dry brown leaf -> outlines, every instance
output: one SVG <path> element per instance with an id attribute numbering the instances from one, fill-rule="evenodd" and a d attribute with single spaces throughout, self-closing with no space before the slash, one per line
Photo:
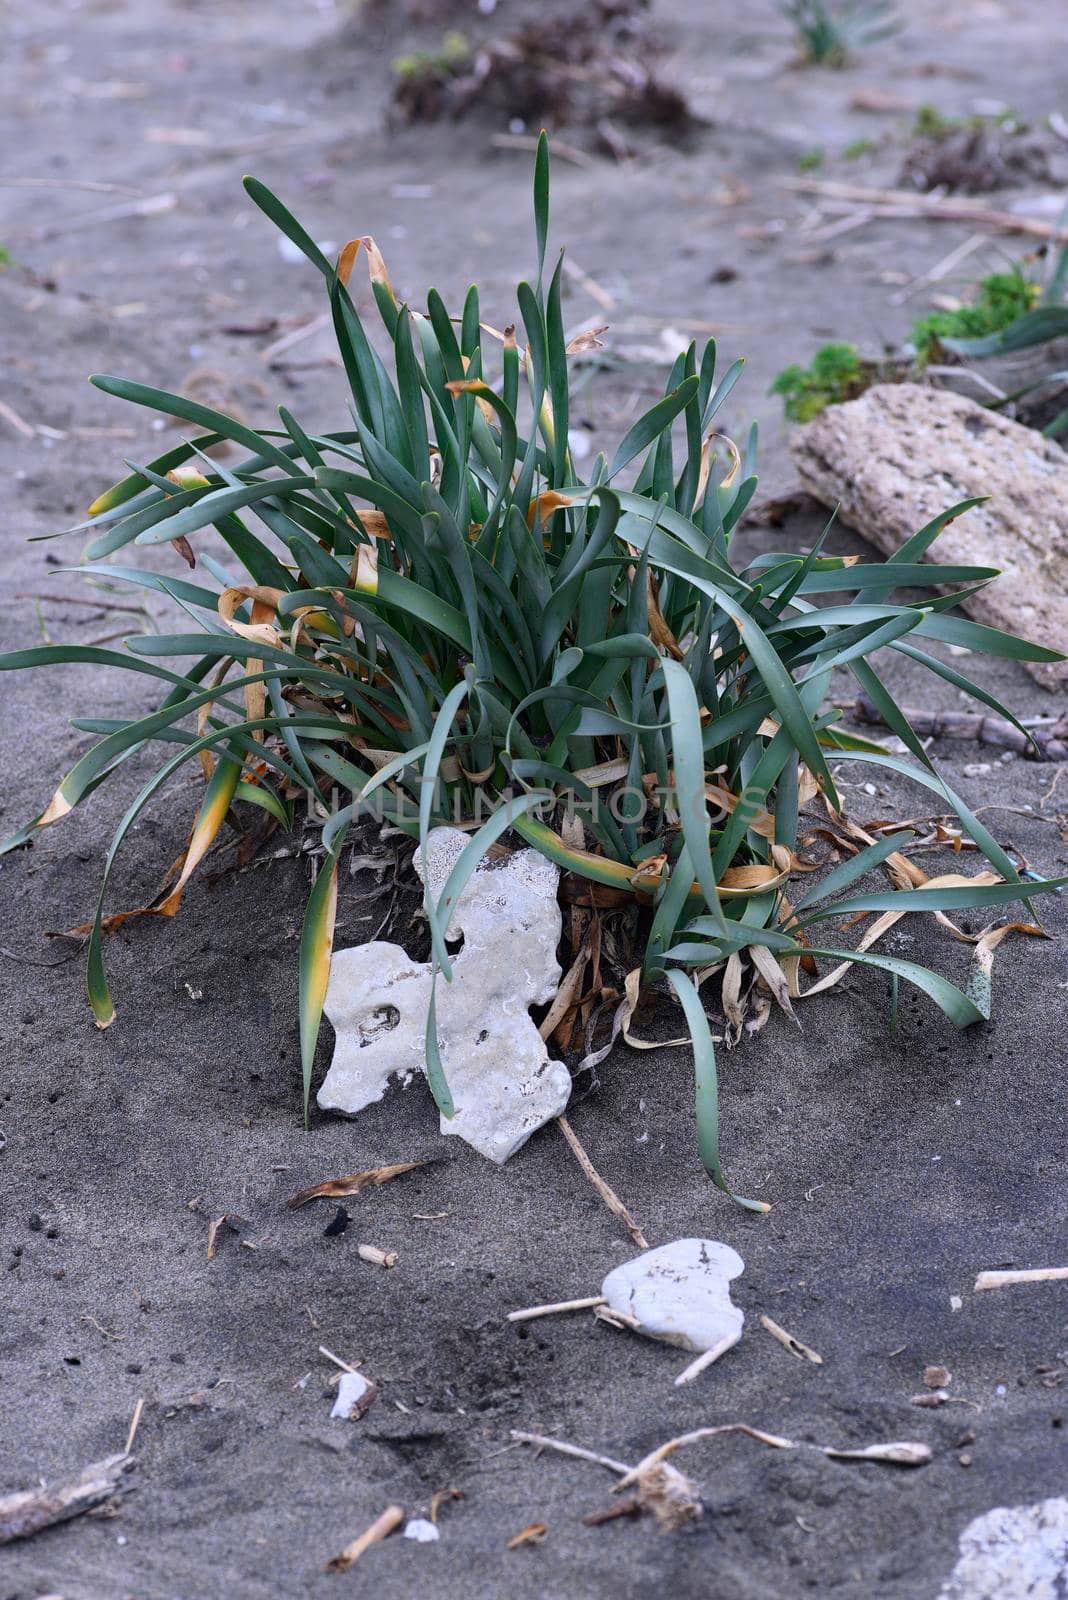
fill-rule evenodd
<path id="1" fill-rule="evenodd" d="M 347 286 L 362 246 L 367 260 L 370 282 L 385 285 L 395 305 L 396 297 L 382 256 L 373 238 L 368 236 L 348 240 L 339 253 L 337 274 L 342 284 Z"/>
<path id="2" fill-rule="evenodd" d="M 528 1545 L 541 1543 L 548 1534 L 548 1526 L 543 1522 L 533 1522 L 508 1540 L 506 1548 L 512 1550 Z"/>
<path id="3" fill-rule="evenodd" d="M 269 615 L 275 614 L 284 592 L 276 588 L 256 585 L 245 585 L 228 588 L 220 594 L 217 604 L 220 617 L 233 632 L 253 643 L 260 643 L 276 649 L 281 645 L 281 634 L 275 626 L 264 621 L 246 624 L 235 620 L 235 613 L 246 600 L 258 601 L 267 606 Z"/>
<path id="4" fill-rule="evenodd" d="M 561 983 L 556 996 L 539 1028 L 542 1039 L 548 1039 L 576 1008 L 586 968 L 590 958 L 590 946 L 586 941 L 579 950 L 571 966 Z"/>
<path id="5" fill-rule="evenodd" d="M 216 1254 L 219 1237 L 224 1228 L 236 1230 L 234 1222 L 228 1214 L 222 1214 L 212 1220 L 209 1226 L 207 1242 L 207 1260 L 213 1260 Z"/>
<path id="6" fill-rule="evenodd" d="M 743 966 L 741 952 L 734 951 L 728 959 L 722 985 L 722 1003 L 728 1027 L 727 1044 L 737 1043 L 740 1038 L 745 1016 L 746 1005 L 741 996 Z"/>
<path id="7" fill-rule="evenodd" d="M 653 641 L 659 648 L 667 650 L 668 654 L 676 661 L 683 661 L 684 655 L 659 606 L 657 588 L 652 573 L 647 569 L 646 575 L 647 595 L 647 616 L 649 632 Z"/>
<path id="8" fill-rule="evenodd" d="M 392 540 L 393 536 L 386 514 L 377 509 L 360 507 L 355 509 L 355 515 L 366 534 L 370 537 L 387 540 Z M 351 577 L 355 578 L 355 566 L 356 556 L 354 554 Z"/>
<path id="9" fill-rule="evenodd" d="M 770 990 L 775 1001 L 787 1015 L 794 1017 L 788 980 L 783 967 L 767 947 L 758 945 L 747 946 L 747 952 L 761 978 Z"/>
<path id="10" fill-rule="evenodd" d="M 380 1186 L 403 1174 L 433 1163 L 424 1160 L 387 1165 L 325 1181 L 294 1194 L 286 1203 L 289 1208 L 297 1208 L 317 1199 L 333 1199 L 357 1195 L 367 1188 Z"/>
<path id="11" fill-rule="evenodd" d="M 574 497 L 554 490 L 548 490 L 540 494 L 530 502 L 527 515 L 527 526 L 532 529 L 538 523 L 545 523 L 557 510 L 574 505 Z"/>
<path id="12" fill-rule="evenodd" d="M 608 331 L 608 325 L 600 325 L 575 336 L 567 345 L 564 353 L 569 356 L 592 351 L 603 348 L 603 342 L 599 336 Z"/>
<path id="13" fill-rule="evenodd" d="M 787 878 L 789 872 L 766 864 L 750 864 L 726 869 L 718 883 L 720 891 L 729 895 L 742 895 L 756 890 L 764 892 L 778 886 Z"/>
<path id="14" fill-rule="evenodd" d="M 354 569 L 351 575 L 352 586 L 360 592 L 372 595 L 377 594 L 378 586 L 378 566 L 379 554 L 377 546 L 360 545 L 357 550 Z"/>
<path id="15" fill-rule="evenodd" d="M 438 1516 L 441 1506 L 448 1501 L 456 1501 L 465 1499 L 465 1491 L 457 1487 L 449 1487 L 436 1491 L 430 1501 L 430 1521 L 436 1525 L 438 1520 Z"/>

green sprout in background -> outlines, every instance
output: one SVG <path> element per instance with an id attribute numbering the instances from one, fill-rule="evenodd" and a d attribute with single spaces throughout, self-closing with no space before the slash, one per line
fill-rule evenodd
<path id="1" fill-rule="evenodd" d="M 780 0 L 780 10 L 793 25 L 798 37 L 803 60 L 810 64 L 839 69 L 846 67 L 855 49 L 891 35 L 899 26 L 895 7 L 890 0 Z"/>
<path id="2" fill-rule="evenodd" d="M 857 397 L 875 380 L 868 376 L 855 345 L 840 342 L 824 344 L 815 354 L 809 368 L 794 364 L 781 371 L 772 384 L 769 392 L 783 397 L 785 415 L 789 420 L 801 423 L 809 421 L 829 405 L 838 404 Z"/>
<path id="3" fill-rule="evenodd" d="M 921 367 L 937 357 L 944 348 L 953 349 L 952 341 L 981 339 L 1005 330 L 1033 308 L 1041 295 L 1041 286 L 1025 278 L 1018 266 L 1009 271 L 992 274 L 980 280 L 967 302 L 952 310 L 937 310 L 922 317 L 913 326 L 911 340 Z"/>
<path id="4" fill-rule="evenodd" d="M 465 65 L 471 54 L 471 46 L 465 35 L 457 30 L 450 30 L 443 37 L 441 45 L 436 51 L 414 51 L 395 59 L 393 63 L 393 72 L 398 79 L 407 80 L 425 77 L 449 77 Z"/>

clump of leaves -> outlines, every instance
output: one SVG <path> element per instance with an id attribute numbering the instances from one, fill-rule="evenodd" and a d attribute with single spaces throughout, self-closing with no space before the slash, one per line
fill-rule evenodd
<path id="1" fill-rule="evenodd" d="M 797 33 L 803 59 L 808 63 L 838 69 L 843 68 L 857 48 L 888 36 L 898 28 L 896 9 L 890 0 L 780 0 L 780 9 L 793 25 Z"/>
<path id="2" fill-rule="evenodd" d="M 927 650 L 936 641 L 1016 659 L 1059 660 L 1055 652 L 954 616 L 955 586 L 989 582 L 993 568 L 921 563 L 943 527 L 973 502 L 948 508 L 886 561 L 852 563 L 821 548 L 737 560 L 733 535 L 756 487 L 752 454 L 727 446 L 728 471 L 716 466 L 721 416 L 743 368 L 738 360 L 720 375 L 714 342 L 679 355 L 663 394 L 581 478 L 569 447 L 569 351 L 562 302 L 562 262 L 548 263 L 549 158 L 543 137 L 534 170 L 537 273 L 516 290 L 524 337 L 488 326 L 474 287 L 455 317 L 433 289 L 422 312 L 399 302 L 373 239 L 353 240 L 331 261 L 270 189 L 248 178 L 248 195 L 322 276 L 348 389 L 348 415 L 330 432 L 309 432 L 281 405 L 276 426 L 260 426 L 132 379 L 95 376 L 100 391 L 193 425 L 195 437 L 132 469 L 90 507 L 86 572 L 171 597 L 189 618 L 178 633 L 131 637 L 123 650 L 55 643 L 0 657 L 0 670 L 76 662 L 157 680 L 162 699 L 148 715 L 79 717 L 74 726 L 100 737 L 65 776 L 44 811 L 5 843 L 8 849 L 57 824 L 151 744 L 165 756 L 126 809 L 109 851 L 88 945 L 87 991 L 100 1027 L 115 1017 L 104 966 L 108 886 L 118 852 L 147 805 L 188 764 L 200 763 L 206 782 L 187 848 L 148 914 L 172 915 L 232 806 L 256 806 L 287 827 L 300 803 L 322 827 L 323 860 L 307 905 L 300 950 L 300 1034 L 306 1103 L 332 950 L 339 863 L 351 824 L 375 814 L 422 842 L 433 824 L 461 820 L 472 836 L 442 893 L 424 895 L 436 981 L 452 978 L 446 934 L 454 904 L 480 857 L 509 830 L 565 869 L 595 912 L 599 897 L 638 904 L 644 947 L 631 980 L 663 985 L 681 1002 L 693 1038 L 700 1159 L 721 1188 L 715 1051 L 698 983 L 719 971 L 727 1019 L 737 1029 L 753 984 L 790 1010 L 817 961 L 858 962 L 918 986 L 960 1027 L 989 1015 L 989 946 L 968 994 L 926 967 L 872 950 L 886 917 L 852 948 L 821 932 L 850 917 L 1008 905 L 1054 885 L 1022 882 L 1009 855 L 939 774 L 872 664 L 876 651 L 894 649 L 1010 720 L 995 698 Z M 929 879 L 905 854 L 911 833 L 874 837 L 842 818 L 835 769 L 860 762 L 925 785 L 990 862 L 992 872 Z M 826 700 L 833 672 L 845 666 L 912 755 L 902 758 L 842 730 Z M 814 805 L 841 845 L 839 864 L 815 883 L 803 850 L 800 819 Z M 367 263 L 385 358 L 365 330 L 347 286 L 358 256 Z M 123 561 L 132 544 L 197 557 L 197 580 Z M 444 1115 L 453 1113 L 430 1000 L 426 1034 L 426 1077 Z M 895 886 L 857 895 L 853 886 L 884 862 Z M 242 453 L 230 466 L 207 454 L 224 440 Z M 564 823 L 569 808 L 582 823 L 582 844 Z M 210 553 L 213 528 L 228 553 L 224 563 Z M 811 986 L 818 993 L 842 976 L 839 967 Z"/>
<path id="3" fill-rule="evenodd" d="M 955 349 L 960 341 L 985 340 L 1006 330 L 1032 309 L 1041 295 L 1041 287 L 1024 276 L 1019 267 L 1015 265 L 1011 270 L 989 275 L 980 280 L 966 303 L 955 309 L 932 311 L 914 323 L 911 339 L 921 366 L 936 358 L 943 349 Z"/>
<path id="4" fill-rule="evenodd" d="M 825 344 L 815 354 L 808 368 L 795 364 L 787 367 L 774 379 L 769 392 L 783 397 L 785 415 L 789 420 L 801 423 L 809 421 L 829 405 L 856 398 L 878 379 L 878 369 L 875 363 L 861 361 L 856 345 L 838 342 Z"/>

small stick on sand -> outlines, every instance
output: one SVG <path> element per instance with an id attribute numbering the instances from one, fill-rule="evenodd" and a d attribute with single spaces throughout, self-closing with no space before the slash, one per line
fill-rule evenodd
<path id="1" fill-rule="evenodd" d="M 120 1490 L 122 1476 L 134 1466 L 133 1459 L 124 1452 L 93 1463 L 74 1476 L 53 1485 L 16 1493 L 0 1498 L 0 1545 L 32 1536 L 49 1527 L 87 1512 L 109 1500 Z"/>
<path id="2" fill-rule="evenodd" d="M 761 1324 L 777 1341 L 798 1358 L 819 1365 L 823 1364 L 823 1359 L 820 1354 L 797 1338 L 764 1313 L 759 1318 Z"/>
<path id="3" fill-rule="evenodd" d="M 369 1547 L 386 1539 L 405 1519 L 405 1512 L 401 1506 L 391 1505 L 359 1536 L 326 1564 L 326 1571 L 346 1571 L 354 1565 Z"/>
<path id="4" fill-rule="evenodd" d="M 330 313 L 324 313 L 316 316 L 306 323 L 285 333 L 260 352 L 263 362 L 269 364 L 287 350 L 330 326 L 332 318 Z"/>
<path id="5" fill-rule="evenodd" d="M 942 258 L 926 272 L 914 278 L 906 288 L 890 297 L 891 304 L 903 304 L 922 288 L 943 278 L 977 248 L 987 241 L 988 235 L 976 233 L 971 235 Z"/>
<path id="6" fill-rule="evenodd" d="M 385 1250 L 370 1244 L 358 1244 L 357 1252 L 361 1260 L 389 1269 L 395 1266 L 398 1259 L 397 1251 Z"/>
<path id="7" fill-rule="evenodd" d="M 136 1403 L 126 1439 L 124 1454 L 130 1455 L 140 1424 L 145 1404 L 145 1397 L 140 1397 Z"/>
<path id="8" fill-rule="evenodd" d="M 562 1115 L 555 1120 L 584 1173 L 607 1207 L 621 1222 L 635 1244 L 642 1250 L 650 1248 L 648 1242 L 641 1228 L 619 1197 L 597 1171 L 566 1117 Z"/>
<path id="9" fill-rule="evenodd" d="M 973 1287 L 976 1292 L 1020 1284 L 1043 1281 L 1068 1281 L 1068 1266 L 1062 1267 L 1019 1270 L 997 1270 L 980 1272 Z"/>
<path id="10" fill-rule="evenodd" d="M 326 1346 L 319 1345 L 319 1354 L 336 1365 L 342 1371 L 359 1375 L 357 1368 L 344 1360 L 332 1352 Z"/>
<path id="11" fill-rule="evenodd" d="M 931 1462 L 932 1452 L 927 1445 L 911 1441 L 895 1441 L 854 1449 L 842 1449 L 795 1440 L 765 1432 L 742 1422 L 702 1428 L 668 1441 L 649 1454 L 615 1485 L 617 1492 L 629 1487 L 642 1474 L 678 1449 L 711 1437 L 735 1433 L 741 1433 L 772 1448 L 786 1450 L 806 1448 L 835 1459 L 879 1462 L 914 1468 Z"/>
<path id="12" fill-rule="evenodd" d="M 1063 238 L 1065 230 L 1058 224 L 1021 214 L 996 210 L 969 198 L 891 189 L 883 190 L 835 180 L 819 180 L 800 177 L 787 177 L 779 180 L 780 186 L 792 191 L 871 205 L 876 216 L 905 217 L 925 216 L 938 219 L 968 221 L 997 228 L 1008 233 L 1019 233 L 1042 238 Z"/>
<path id="13" fill-rule="evenodd" d="M 34 427 L 23 419 L 14 409 L 4 402 L 0 402 L 0 417 L 7 421 L 14 430 L 23 436 L 31 438 L 35 437 L 36 431 Z"/>
<path id="14" fill-rule="evenodd" d="M 605 1296 L 599 1295 L 562 1302 L 541 1305 L 510 1312 L 506 1319 L 511 1322 L 522 1322 L 546 1316 L 597 1307 L 605 1303 Z"/>
<path id="15" fill-rule="evenodd" d="M 561 1454 L 602 1466 L 615 1473 L 627 1473 L 633 1470 L 624 1463 L 606 1456 L 566 1442 L 538 1434 L 517 1430 L 510 1430 L 510 1436 L 515 1442 L 531 1445 L 538 1449 L 549 1449 Z"/>
<path id="16" fill-rule="evenodd" d="M 585 290 L 588 295 L 607 312 L 615 311 L 619 305 L 616 298 L 569 257 L 564 257 L 564 273 Z"/>
<path id="17" fill-rule="evenodd" d="M 742 1333 L 738 1331 L 727 1335 L 716 1345 L 700 1354 L 673 1380 L 676 1387 L 685 1385 L 693 1381 L 739 1341 Z"/>

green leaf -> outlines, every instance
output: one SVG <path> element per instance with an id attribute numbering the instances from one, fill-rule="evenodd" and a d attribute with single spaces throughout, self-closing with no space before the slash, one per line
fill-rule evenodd
<path id="1" fill-rule="evenodd" d="M 701 885 L 711 917 L 722 925 L 723 915 L 720 905 L 709 840 L 710 827 L 705 796 L 705 765 L 697 697 L 690 675 L 680 663 L 666 659 L 662 663 L 671 717 L 675 783 L 684 836 L 697 879 Z"/>
<path id="2" fill-rule="evenodd" d="M 178 395 L 127 379 L 97 374 L 89 378 L 92 384 L 106 393 L 153 410 L 167 416 L 177 417 L 208 429 L 266 458 L 288 475 L 292 470 L 292 458 L 268 439 L 236 419 Z"/>
<path id="3" fill-rule="evenodd" d="M 334 267 L 307 232 L 269 188 L 259 180 L 247 175 L 243 181 L 244 188 L 254 202 L 292 243 L 296 245 L 329 281 L 334 275 Z"/>
<path id="4" fill-rule="evenodd" d="M 855 897 L 813 910 L 797 918 L 797 926 L 803 927 L 826 918 L 892 910 L 905 912 L 934 911 L 950 912 L 990 905 L 998 905 L 1024 899 L 1029 895 L 1059 891 L 1068 881 L 1068 877 L 1029 882 L 1023 887 L 1018 883 L 1001 883 L 963 887 L 920 888 L 909 890 L 892 890 Z"/>
<path id="5" fill-rule="evenodd" d="M 989 335 L 972 339 L 964 338 L 940 337 L 939 342 L 954 353 L 970 357 L 978 357 L 1015 352 L 1068 336 L 1068 307 L 1044 305 L 1022 315 L 1007 327 Z"/>
<path id="6" fill-rule="evenodd" d="M 652 407 L 630 428 L 614 454 L 607 476 L 610 481 L 627 465 L 659 438 L 685 408 L 696 393 L 699 381 L 697 376 L 691 376 Z"/>
<path id="7" fill-rule="evenodd" d="M 304 1120 L 307 1127 L 314 1058 L 329 979 L 336 916 L 338 865 L 346 830 L 343 826 L 338 830 L 321 866 L 307 903 L 300 942 L 299 973 L 299 1008 Z"/>
<path id="8" fill-rule="evenodd" d="M 763 1213 L 771 1209 L 766 1203 L 743 1198 L 732 1191 L 723 1171 L 719 1154 L 718 1088 L 714 1044 L 706 1015 L 697 991 L 691 979 L 677 970 L 670 970 L 666 975 L 683 1009 L 689 1030 L 694 1054 L 696 1119 L 699 1151 L 702 1164 L 715 1184 L 745 1209 Z"/>

